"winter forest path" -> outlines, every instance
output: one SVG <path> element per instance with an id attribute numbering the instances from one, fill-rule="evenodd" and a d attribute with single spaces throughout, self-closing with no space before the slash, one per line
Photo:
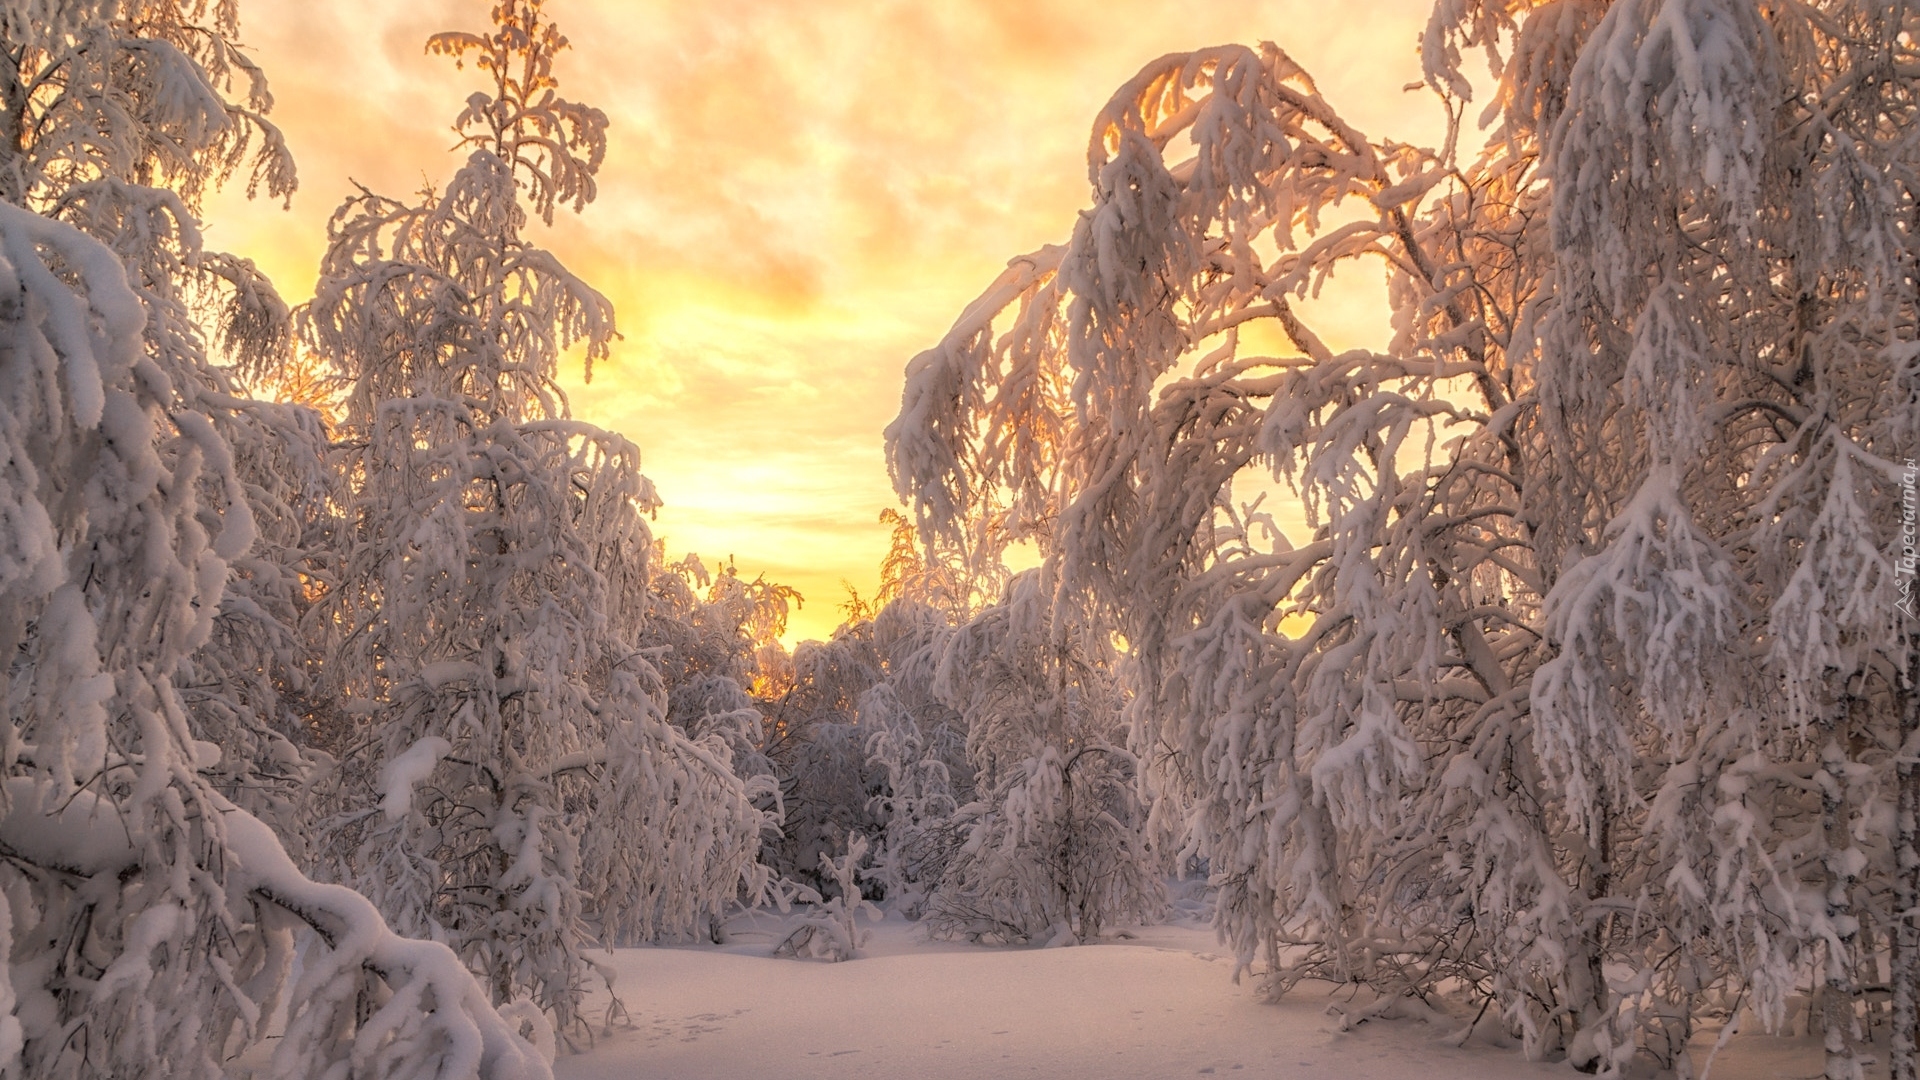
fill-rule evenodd
<path id="1" fill-rule="evenodd" d="M 1206 1076 L 1227 1080 L 1525 1080 L 1578 1076 L 1567 1066 L 1528 1063 L 1515 1050 L 1475 1044 L 1461 1050 L 1436 1041 L 1436 1026 L 1407 1019 L 1367 1024 L 1344 1034 L 1325 994 L 1311 991 L 1276 1006 L 1258 1002 L 1251 979 L 1237 986 L 1209 931 L 1191 926 L 1151 927 L 1133 941 L 1063 949 L 986 948 L 922 942 L 917 928 L 890 921 L 878 925 L 860 960 L 838 964 L 772 959 L 768 934 L 740 933 L 729 947 L 622 949 L 616 957 L 620 990 L 635 1023 L 584 1054 L 560 1059 L 558 1080 L 1020 1080 L 1138 1080 Z M 1715 1077 L 1740 1080 L 1735 1072 L 1716 1066 Z"/>

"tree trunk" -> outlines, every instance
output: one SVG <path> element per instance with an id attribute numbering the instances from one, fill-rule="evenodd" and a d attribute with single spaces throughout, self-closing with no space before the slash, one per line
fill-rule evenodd
<path id="1" fill-rule="evenodd" d="M 1567 1048 L 1567 1062 L 1580 1073 L 1596 1073 L 1608 1063 L 1604 1060 L 1612 1054 L 1617 1033 L 1611 1030 L 1613 1013 L 1605 973 L 1606 928 L 1603 921 L 1594 920 L 1582 931 L 1566 964 L 1567 1004 L 1578 1026 Z M 1611 855 L 1612 809 L 1601 807 L 1593 835 L 1589 839 L 1585 893 L 1589 902 L 1606 898 L 1611 888 Z"/>
<path id="2" fill-rule="evenodd" d="M 1857 995 L 1853 967 L 1853 948 L 1858 936 L 1858 918 L 1853 910 L 1851 891 L 1857 879 L 1845 787 L 1846 758 L 1840 727 L 1851 718 L 1853 699 L 1848 696 L 1825 727 L 1821 769 L 1823 865 L 1826 889 L 1825 910 L 1833 932 L 1827 941 L 1820 1009 L 1825 1055 L 1824 1080 L 1862 1080 L 1861 1063 L 1853 1047 L 1858 1035 L 1854 1006 Z"/>

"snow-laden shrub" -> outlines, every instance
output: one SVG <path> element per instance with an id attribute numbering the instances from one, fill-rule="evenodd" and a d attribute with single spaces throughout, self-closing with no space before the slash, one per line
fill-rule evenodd
<path id="1" fill-rule="evenodd" d="M 929 891 L 943 878 L 968 831 L 957 815 L 963 800 L 971 794 L 972 768 L 965 761 L 965 732 L 942 718 L 927 723 L 923 711 L 909 707 L 892 681 L 875 686 L 861 699 L 861 722 L 869 731 L 866 747 L 870 763 L 885 771 L 884 790 L 872 800 L 871 807 L 884 826 L 871 878 L 905 918 L 916 921 L 924 914 Z"/>
<path id="2" fill-rule="evenodd" d="M 1105 928 L 1150 920 L 1164 911 L 1161 864 L 1146 842 L 1144 808 L 1138 798 L 1136 759 L 1123 745 L 1120 689 L 1112 674 L 1112 650 L 1081 624 L 1055 622 L 1049 576 L 1037 569 L 1013 577 L 1002 602 L 983 611 L 953 634 L 941 661 L 937 690 L 967 723 L 967 753 L 973 768 L 974 799 L 956 809 L 946 827 L 963 835 L 927 899 L 927 920 L 934 932 L 977 939 L 1064 944 L 1097 939 Z"/>
<path id="3" fill-rule="evenodd" d="M 774 956 L 837 962 L 856 958 L 869 933 L 858 924 L 861 914 L 875 921 L 885 917 L 880 908 L 864 899 L 858 880 L 869 849 L 869 840 L 851 832 L 847 835 L 844 853 L 837 859 L 822 853 L 820 858 L 822 874 L 834 885 L 835 893 L 823 900 L 820 893 L 803 889 L 798 899 L 816 905 L 775 947 Z"/>

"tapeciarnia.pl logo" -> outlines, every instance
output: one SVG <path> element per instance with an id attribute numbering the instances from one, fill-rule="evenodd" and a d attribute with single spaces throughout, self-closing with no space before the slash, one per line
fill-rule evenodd
<path id="1" fill-rule="evenodd" d="M 1897 554 L 1895 560 L 1896 583 L 1899 596 L 1896 606 L 1910 619 L 1915 616 L 1915 599 L 1914 586 L 1916 570 L 1916 481 L 1917 471 L 1914 459 L 1907 457 L 1901 479 L 1901 524 Z"/>

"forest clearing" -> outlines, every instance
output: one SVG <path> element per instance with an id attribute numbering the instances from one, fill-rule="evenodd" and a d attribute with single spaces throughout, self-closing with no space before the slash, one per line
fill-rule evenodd
<path id="1" fill-rule="evenodd" d="M 1144 52 L 1099 87 L 1068 207 L 982 257 L 1021 199 L 953 179 L 1022 141 L 957 135 L 954 159 L 915 141 L 962 108 L 1024 109 L 1072 67 L 1090 12 L 899 4 L 797 16 L 755 1 L 654 22 L 598 0 L 498 0 L 392 12 L 247 0 L 372 60 L 355 81 L 325 69 L 304 138 L 394 156 L 424 87 L 452 128 L 413 188 L 329 176 L 308 296 L 282 295 L 271 240 L 227 251 L 214 213 L 242 195 L 290 206 L 301 177 L 235 0 L 0 0 L 0 916 L 0 1080 L 546 1080 L 620 1075 L 1065 1076 L 1880 1078 L 1920 1077 L 1920 9 L 1878 0 L 1439 0 L 1400 43 L 1417 80 L 1352 94 L 1374 132 L 1312 73 L 1364 27 Z M 839 483 L 780 469 L 827 432 L 884 468 L 888 502 L 852 521 L 823 497 L 759 540 L 816 579 L 860 536 L 878 564 L 819 639 L 795 640 L 800 589 L 735 558 L 703 559 L 657 529 L 671 498 L 641 466 L 647 423 L 616 431 L 574 411 L 593 372 L 624 380 L 609 394 L 734 466 L 737 490 L 692 492 L 721 518 Z M 866 334 L 916 345 L 861 353 L 900 407 L 885 423 L 822 360 Z M 577 12 L 597 36 L 653 50 L 582 69 L 561 23 Z M 893 49 L 941 27 L 1005 41 L 1001 52 Z M 722 374 L 746 411 L 699 413 L 691 386 Z M 618 101 L 628 132 L 574 87 Z"/>

